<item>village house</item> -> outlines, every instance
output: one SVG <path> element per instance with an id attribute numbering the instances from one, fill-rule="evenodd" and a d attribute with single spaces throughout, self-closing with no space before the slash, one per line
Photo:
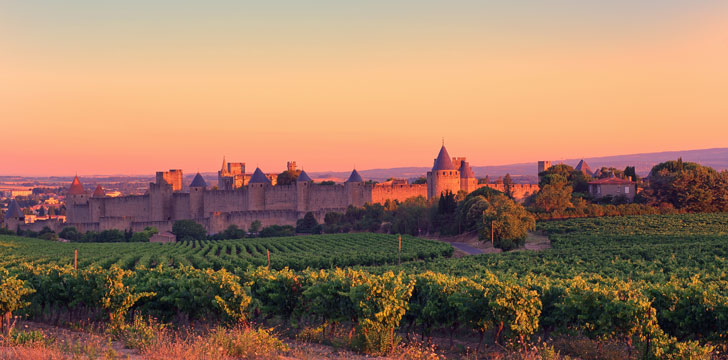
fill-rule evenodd
<path id="1" fill-rule="evenodd" d="M 594 199 L 602 198 L 607 196 L 618 197 L 622 196 L 626 197 L 629 201 L 633 201 L 636 193 L 636 184 L 630 179 L 624 179 L 616 177 L 610 177 L 608 178 L 599 179 L 588 182 L 589 192 Z"/>

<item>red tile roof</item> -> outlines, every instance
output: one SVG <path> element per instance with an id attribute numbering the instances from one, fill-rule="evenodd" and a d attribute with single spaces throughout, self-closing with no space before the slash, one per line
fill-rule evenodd
<path id="1" fill-rule="evenodd" d="M 634 182 L 632 181 L 627 180 L 615 177 L 612 177 L 608 178 L 600 179 L 588 182 L 588 184 L 597 184 L 616 185 L 625 185 L 634 184 Z"/>
<path id="2" fill-rule="evenodd" d="M 73 195 L 78 195 L 85 194 L 85 191 L 77 176 L 76 176 L 73 181 L 69 188 L 68 193 L 68 194 Z"/>
<path id="3" fill-rule="evenodd" d="M 97 185 L 96 189 L 94 191 L 92 196 L 95 197 L 105 197 L 105 192 L 101 186 L 102 185 Z"/>

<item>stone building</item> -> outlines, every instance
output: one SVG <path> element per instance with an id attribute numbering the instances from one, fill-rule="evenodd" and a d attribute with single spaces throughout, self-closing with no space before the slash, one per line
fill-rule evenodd
<path id="1" fill-rule="evenodd" d="M 21 224 L 25 224 L 25 216 L 16 200 L 13 198 L 4 216 L 4 223 L 6 228 L 15 231 Z"/>
<path id="2" fill-rule="evenodd" d="M 629 201 L 633 201 L 636 193 L 636 183 L 629 179 L 624 179 L 612 176 L 612 177 L 600 179 L 588 182 L 589 192 L 594 199 L 602 198 L 606 196 L 618 197 L 622 196 L 626 197 Z"/>
<path id="3" fill-rule="evenodd" d="M 141 232 L 146 226 L 154 226 L 161 232 L 170 231 L 175 220 L 192 219 L 203 225 L 209 233 L 218 233 L 232 224 L 247 229 L 253 221 L 260 221 L 263 226 L 274 225 L 293 225 L 308 212 L 312 212 L 318 221 L 322 221 L 326 213 L 331 211 L 344 212 L 349 205 L 362 206 L 367 203 L 383 203 L 388 200 L 404 201 L 409 198 L 420 196 L 433 200 L 446 191 L 458 192 L 462 190 L 468 192 L 487 186 L 502 190 L 502 184 L 479 184 L 469 164 L 464 157 L 451 158 L 443 145 L 431 171 L 427 173 L 427 184 L 410 184 L 402 180 L 377 184 L 365 183 L 358 171 L 353 170 L 344 184 L 327 185 L 314 183 L 306 171 L 301 171 L 297 181 L 289 185 L 275 185 L 275 174 L 265 174 L 259 167 L 251 174 L 245 173 L 245 163 L 224 163 L 218 174 L 217 188 L 211 188 L 199 172 L 183 192 L 181 169 L 158 173 L 155 180 L 144 195 L 109 197 L 104 195 L 103 189 L 97 188 L 90 197 L 77 177 L 73 180 L 66 197 L 67 223 L 62 226 L 75 226 L 79 231 L 115 229 L 129 229 Z M 513 190 L 516 197 L 524 197 L 538 190 L 536 185 L 515 184 Z M 288 162 L 287 169 L 297 170 L 295 162 Z"/>

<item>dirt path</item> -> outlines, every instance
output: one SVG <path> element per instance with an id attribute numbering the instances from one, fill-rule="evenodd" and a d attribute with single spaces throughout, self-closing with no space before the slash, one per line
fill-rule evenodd
<path id="1" fill-rule="evenodd" d="M 444 242 L 451 244 L 455 249 L 452 257 L 462 257 L 464 256 L 503 252 L 499 249 L 493 247 L 489 241 L 480 241 L 477 234 L 473 233 L 467 233 L 454 236 L 445 236 L 421 235 L 421 237 Z M 548 237 L 539 232 L 529 232 L 526 239 L 525 246 L 522 250 L 540 251 L 551 248 L 551 244 Z"/>
<path id="2" fill-rule="evenodd" d="M 546 249 L 550 249 L 552 247 L 549 238 L 541 232 L 529 232 L 525 244 L 525 249 L 530 250 L 537 251 L 541 251 Z"/>
<path id="3" fill-rule="evenodd" d="M 459 250 L 463 252 L 467 255 L 476 255 L 484 253 L 483 250 L 473 247 L 466 243 L 451 242 L 450 244 L 456 249 Z"/>

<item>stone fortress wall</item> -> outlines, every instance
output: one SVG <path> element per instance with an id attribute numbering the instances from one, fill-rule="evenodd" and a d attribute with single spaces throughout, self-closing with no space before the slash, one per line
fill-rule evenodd
<path id="1" fill-rule="evenodd" d="M 245 163 L 223 163 L 222 170 L 218 172 L 218 187 L 208 187 L 199 173 L 190 185 L 188 191 L 182 191 L 182 171 L 174 170 L 156 173 L 156 181 L 150 184 L 146 194 L 111 198 L 95 191 L 91 198 L 84 190 L 78 179 L 74 179 L 67 197 L 67 222 L 56 226 L 58 231 L 64 226 L 75 226 L 79 231 L 115 229 L 141 231 L 147 226 L 157 227 L 161 231 L 170 231 L 175 220 L 192 219 L 205 226 L 209 233 L 218 233 L 233 224 L 246 229 L 256 220 L 264 225 L 293 225 L 308 212 L 312 212 L 318 221 L 322 222 L 326 213 L 333 211 L 344 212 L 349 205 L 362 206 L 367 203 L 383 203 L 389 200 L 403 201 L 409 198 L 420 196 L 430 199 L 436 198 L 446 191 L 456 193 L 461 190 L 468 192 L 486 186 L 503 191 L 503 184 L 478 184 L 465 158 L 450 158 L 443 145 L 431 171 L 427 173 L 427 184 L 409 184 L 402 179 L 376 184 L 365 183 L 355 169 L 346 183 L 329 185 L 315 184 L 303 171 L 297 181 L 289 185 L 274 185 L 269 176 L 258 169 L 251 175 L 245 173 Z M 538 191 L 538 185 L 512 184 L 512 191 L 516 199 L 521 199 Z M 288 162 L 287 169 L 295 171 L 296 162 Z"/>

